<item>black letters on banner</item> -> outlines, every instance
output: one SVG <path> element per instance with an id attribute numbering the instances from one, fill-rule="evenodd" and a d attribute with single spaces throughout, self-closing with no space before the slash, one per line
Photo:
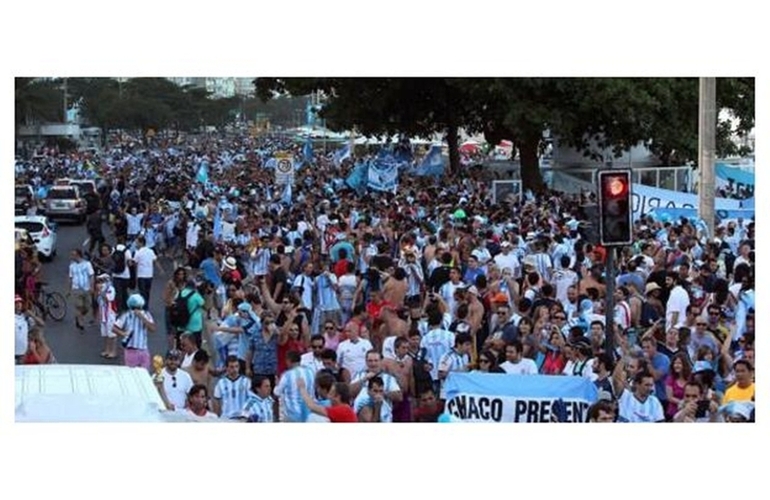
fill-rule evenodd
<path id="1" fill-rule="evenodd" d="M 447 411 L 453 415 L 461 419 L 472 419 L 498 422 L 502 421 L 503 404 L 502 400 L 498 398 L 492 398 L 482 397 L 478 398 L 461 395 L 454 398 L 447 403 Z"/>

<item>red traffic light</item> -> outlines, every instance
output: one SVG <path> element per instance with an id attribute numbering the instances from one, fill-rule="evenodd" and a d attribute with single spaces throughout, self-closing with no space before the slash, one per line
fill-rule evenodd
<path id="1" fill-rule="evenodd" d="M 618 175 L 602 175 L 602 191 L 605 197 L 614 198 L 622 197 L 626 195 L 629 189 L 628 180 L 628 176 L 624 174 Z"/>

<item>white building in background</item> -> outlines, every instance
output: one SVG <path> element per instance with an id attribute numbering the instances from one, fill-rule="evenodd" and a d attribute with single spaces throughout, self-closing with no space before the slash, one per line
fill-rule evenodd
<path id="1" fill-rule="evenodd" d="M 169 80 L 181 86 L 193 85 L 197 87 L 206 89 L 211 95 L 215 99 L 232 97 L 236 95 L 236 78 L 228 77 L 221 78 L 213 77 L 170 77 Z"/>
<path id="2" fill-rule="evenodd" d="M 235 94 L 239 96 L 248 97 L 253 96 L 255 91 L 253 81 L 256 79 L 253 77 L 239 77 L 235 79 Z"/>

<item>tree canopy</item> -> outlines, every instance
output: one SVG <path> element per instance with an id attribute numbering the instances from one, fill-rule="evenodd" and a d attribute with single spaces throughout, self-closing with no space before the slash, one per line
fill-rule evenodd
<path id="1" fill-rule="evenodd" d="M 460 166 L 456 150 L 457 130 L 461 127 L 472 133 L 483 133 L 488 142 L 496 144 L 503 139 L 511 140 L 520 156 L 522 177 L 525 187 L 538 190 L 543 187 L 539 166 L 539 152 L 543 145 L 543 134 L 547 131 L 562 144 L 573 147 L 599 162 L 602 149 L 611 148 L 616 156 L 639 144 L 647 146 L 665 165 L 697 160 L 698 130 L 698 78 L 354 78 L 260 78 L 255 81 L 256 94 L 265 101 L 283 94 L 304 95 L 321 90 L 327 98 L 321 114 L 330 128 L 336 130 L 355 129 L 363 135 L 402 133 L 426 137 L 436 132 L 445 132 L 450 151 L 450 168 L 456 171 Z M 748 133 L 754 126 L 754 78 L 724 78 L 718 79 L 717 96 L 719 109 L 729 109 L 739 120 L 738 134 Z M 718 129 L 718 155 L 742 153 L 730 140 L 730 126 L 720 122 Z"/>

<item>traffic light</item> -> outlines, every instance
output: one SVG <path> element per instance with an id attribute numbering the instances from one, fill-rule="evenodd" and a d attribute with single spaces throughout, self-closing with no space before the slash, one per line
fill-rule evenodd
<path id="1" fill-rule="evenodd" d="M 632 244 L 631 192 L 631 173 L 627 170 L 610 170 L 598 172 L 599 224 L 599 230 L 600 242 L 603 246 L 620 245 Z"/>

